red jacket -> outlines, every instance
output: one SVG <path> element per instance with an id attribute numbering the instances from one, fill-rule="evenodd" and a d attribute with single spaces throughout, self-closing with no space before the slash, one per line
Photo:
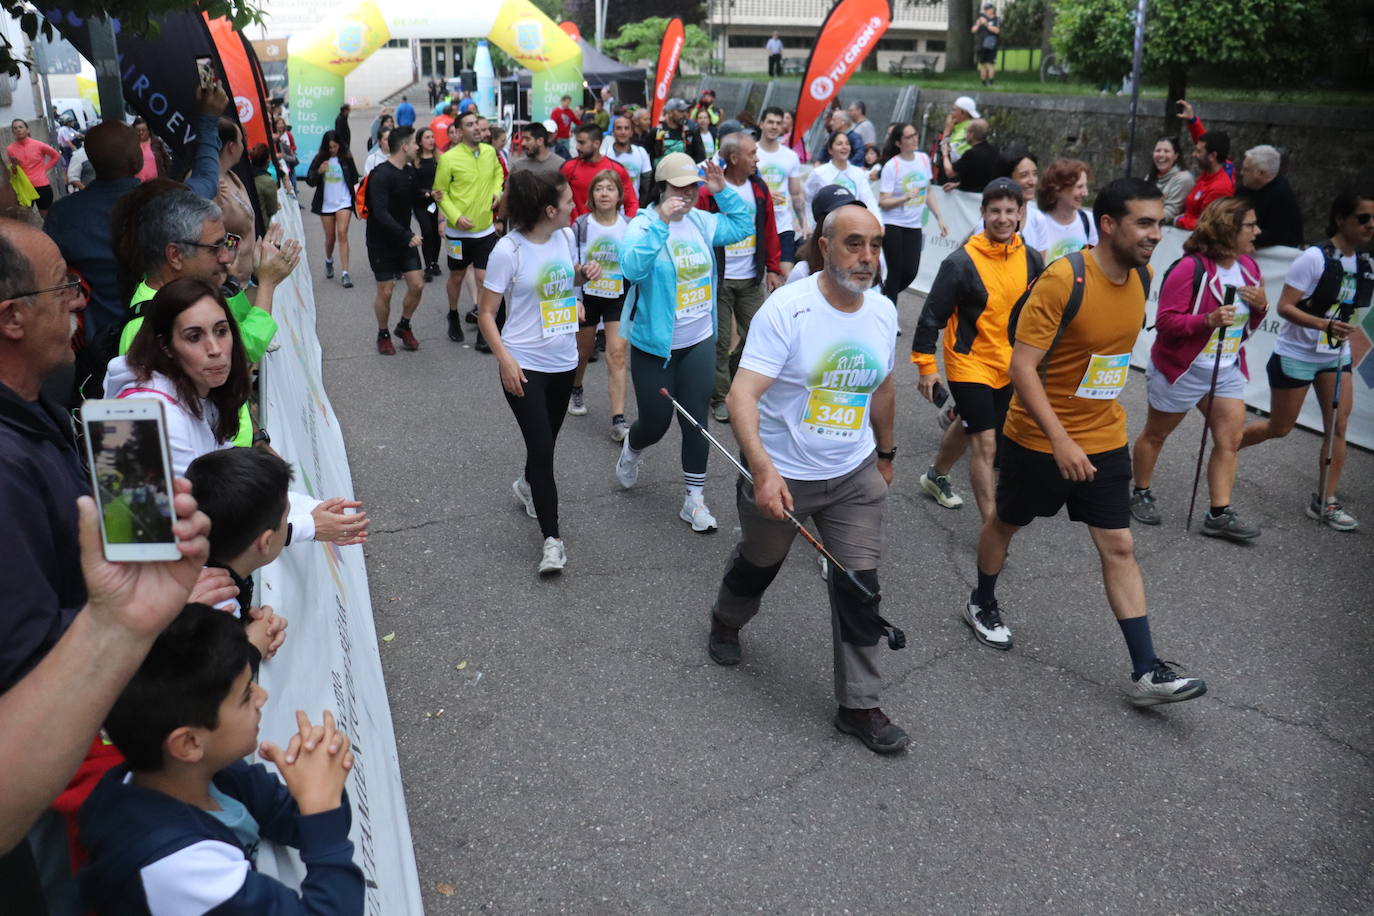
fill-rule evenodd
<path id="1" fill-rule="evenodd" d="M 753 190 L 755 210 L 755 262 L 756 278 L 761 284 L 765 278 L 765 271 L 781 274 L 780 260 L 781 248 L 776 226 L 771 194 L 766 183 L 757 175 L 749 175 L 748 184 Z M 712 212 L 720 212 L 707 185 L 703 183 L 700 187 L 696 208 Z M 718 249 L 716 258 L 719 277 L 723 277 L 725 261 L 722 250 Z"/>
<path id="2" fill-rule="evenodd" d="M 1217 331 L 1207 324 L 1207 315 L 1222 306 L 1221 291 L 1216 282 L 1217 265 L 1214 261 L 1196 254 L 1184 256 L 1168 274 L 1160 290 L 1155 322 L 1157 333 L 1150 354 L 1151 362 L 1172 384 L 1186 371 Z M 1263 287 L 1263 281 L 1259 266 L 1251 255 L 1243 255 L 1236 260 L 1247 285 Z M 1260 324 L 1266 313 L 1251 309 L 1243 340 Z M 1199 260 L 1203 269 L 1197 293 L 1193 289 L 1193 280 Z M 1241 372 L 1249 378 L 1243 345 L 1238 357 Z"/>
<path id="3" fill-rule="evenodd" d="M 550 117 L 557 124 L 556 139 L 569 139 L 571 135 L 571 128 L 579 126 L 581 122 L 574 111 L 570 108 L 564 108 L 560 106 L 552 111 Z"/>
<path id="4" fill-rule="evenodd" d="M 1219 169 L 1214 173 L 1203 173 L 1198 176 L 1192 189 L 1186 198 L 1184 212 L 1175 222 L 1179 228 L 1190 230 L 1194 229 L 1201 214 L 1210 203 L 1217 199 L 1234 195 L 1234 182 L 1224 169 Z"/>
<path id="5" fill-rule="evenodd" d="M 610 169 L 620 176 L 624 194 L 624 211 L 627 218 L 633 218 L 637 213 L 639 206 L 633 183 L 624 167 L 614 159 L 598 154 L 599 158 L 596 163 L 589 163 L 576 156 L 565 162 L 560 171 L 567 179 L 571 188 L 574 202 L 572 220 L 589 211 L 589 197 L 590 185 L 597 174 L 604 170 Z"/>

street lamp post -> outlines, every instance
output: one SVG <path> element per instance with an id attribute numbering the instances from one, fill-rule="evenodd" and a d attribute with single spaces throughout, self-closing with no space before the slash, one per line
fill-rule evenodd
<path id="1" fill-rule="evenodd" d="M 1138 0 L 1134 37 L 1132 73 L 1131 77 L 1132 83 L 1128 137 L 1128 144 L 1125 160 L 1126 177 L 1133 175 L 1133 164 L 1143 53 L 1143 45 L 1147 0 Z"/>

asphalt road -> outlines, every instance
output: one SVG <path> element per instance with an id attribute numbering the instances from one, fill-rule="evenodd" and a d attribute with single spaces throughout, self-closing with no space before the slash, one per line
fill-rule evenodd
<path id="1" fill-rule="evenodd" d="M 358 494 L 374 519 L 367 553 L 377 631 L 397 634 L 381 648 L 426 906 L 430 913 L 693 913 L 1130 912 L 1325 913 L 1366 911 L 1374 894 L 1374 718 L 1369 707 L 1374 565 L 1374 456 L 1352 451 L 1342 496 L 1366 527 L 1355 535 L 1333 532 L 1304 517 L 1321 440 L 1306 431 L 1243 453 L 1235 503 L 1265 534 L 1247 547 L 1183 532 L 1200 419 L 1189 418 L 1166 447 L 1155 481 L 1166 523 L 1136 532 L 1158 650 L 1209 681 L 1205 698 L 1144 712 L 1124 702 L 1129 661 L 1105 600 L 1088 532 L 1062 518 L 1037 522 L 1016 539 L 999 591 L 1017 646 L 1005 654 L 978 645 L 958 618 L 973 579 L 977 520 L 962 463 L 953 476 L 969 503 L 959 511 L 939 508 L 915 483 L 939 437 L 935 411 L 914 392 L 915 368 L 903 360 L 920 300 L 903 302 L 898 369 L 898 475 L 887 504 L 882 609 L 908 633 L 910 647 L 884 656 L 884 709 L 912 735 L 909 752 L 883 759 L 833 728 L 829 611 L 812 552 L 799 541 L 754 623 L 744 631 L 745 664 L 733 670 L 712 665 L 705 652 L 708 610 L 734 536 L 733 477 L 714 455 L 706 494 L 723 530 L 703 537 L 679 521 L 678 431 L 649 453 L 639 487 L 623 492 L 614 481 L 603 360 L 588 370 L 589 416 L 566 420 L 556 467 L 570 564 L 562 578 L 538 580 L 539 532 L 510 493 L 524 454 L 491 358 L 445 339 L 443 284 L 429 284 L 414 324 L 423 349 L 386 358 L 376 354 L 362 226 L 353 228 L 353 291 L 323 279 L 319 220 L 306 214 L 327 388 L 344 429 Z M 1123 397 L 1134 437 L 1144 419 L 1144 377 L 1135 372 Z"/>

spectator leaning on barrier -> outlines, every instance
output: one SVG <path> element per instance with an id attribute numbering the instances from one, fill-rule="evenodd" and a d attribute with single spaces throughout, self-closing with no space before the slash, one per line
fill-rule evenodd
<path id="1" fill-rule="evenodd" d="M 1195 140 L 1194 159 L 1201 170 L 1192 190 L 1186 198 L 1184 214 L 1174 223 L 1180 228 L 1190 230 L 1194 229 L 1202 212 L 1214 200 L 1232 195 L 1235 189 L 1233 180 L 1224 167 L 1230 152 L 1230 137 L 1222 131 L 1211 131 L 1201 135 Z"/>
<path id="2" fill-rule="evenodd" d="M 1246 151 L 1241 167 L 1238 195 L 1247 198 L 1253 206 L 1261 234 L 1256 243 L 1257 248 L 1279 245 L 1300 247 L 1303 243 L 1301 207 L 1286 177 L 1279 174 L 1281 159 L 1280 152 L 1271 145 L 1259 145 Z"/>
<path id="3" fill-rule="evenodd" d="M 973 98 L 966 96 L 959 96 L 955 101 L 949 112 L 943 129 L 937 141 L 938 154 L 931 157 L 941 169 L 941 183 L 953 180 L 953 165 L 971 147 L 966 135 L 970 121 L 981 117 Z"/>
<path id="4" fill-rule="evenodd" d="M 1146 180 L 1158 186 L 1164 197 L 1165 214 L 1164 225 L 1172 225 L 1183 211 L 1186 199 L 1195 182 L 1194 175 L 1183 166 L 1181 149 L 1176 138 L 1165 135 L 1156 142 L 1152 155 L 1152 167 Z"/>
<path id="5" fill-rule="evenodd" d="M 969 144 L 967 151 L 955 163 L 947 163 L 947 170 L 951 175 L 951 180 L 944 185 L 944 191 L 957 190 L 972 193 L 981 193 L 988 183 L 1001 175 L 1004 168 L 998 149 L 986 140 L 990 128 L 986 120 L 974 119 L 968 123 L 966 134 Z"/>

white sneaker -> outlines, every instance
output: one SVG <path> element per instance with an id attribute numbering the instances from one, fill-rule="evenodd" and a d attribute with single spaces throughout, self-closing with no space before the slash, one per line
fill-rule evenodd
<path id="1" fill-rule="evenodd" d="M 630 457 L 630 445 L 627 436 L 623 442 L 620 456 L 615 466 L 615 476 L 622 487 L 628 489 L 634 486 L 638 479 L 643 461 L 643 452 L 634 457 Z"/>
<path id="2" fill-rule="evenodd" d="M 1138 707 L 1188 700 L 1205 694 L 1207 689 L 1205 682 L 1199 678 L 1182 677 L 1175 672 L 1176 663 L 1156 659 L 1153 669 L 1132 680 L 1132 685 L 1128 693 L 1130 702 Z"/>
<path id="3" fill-rule="evenodd" d="M 964 621 L 972 630 L 979 642 L 999 650 L 1010 650 L 1013 644 L 1012 634 L 1001 618 L 1000 609 L 995 601 L 985 607 L 981 607 L 970 600 L 965 607 L 963 617 Z"/>
<path id="4" fill-rule="evenodd" d="M 623 418 L 612 422 L 610 436 L 613 441 L 618 442 L 623 442 L 628 435 L 630 426 Z"/>
<path id="5" fill-rule="evenodd" d="M 1324 507 L 1319 507 L 1317 494 L 1313 493 L 1306 511 L 1308 517 L 1323 522 L 1333 529 L 1339 531 L 1352 531 L 1358 529 L 1358 521 L 1348 512 L 1341 505 L 1334 496 L 1328 499 Z"/>
<path id="6" fill-rule="evenodd" d="M 571 393 L 567 411 L 569 415 L 576 416 L 583 416 L 587 414 L 588 410 L 585 404 L 584 388 L 579 387 L 574 387 Z"/>
<path id="7" fill-rule="evenodd" d="M 528 484 L 522 477 L 515 480 L 512 485 L 512 488 L 516 497 L 522 504 L 528 516 L 537 519 L 537 514 L 532 497 L 532 492 Z"/>
<path id="8" fill-rule="evenodd" d="M 693 531 L 703 533 L 717 530 L 717 522 L 704 503 L 704 497 L 687 494 L 680 512 L 680 518 L 691 524 Z"/>
<path id="9" fill-rule="evenodd" d="M 953 509 L 961 507 L 963 503 L 963 499 L 953 491 L 947 475 L 940 475 L 932 476 L 929 470 L 919 477 L 919 482 L 923 489 L 943 507 Z"/>
<path id="10" fill-rule="evenodd" d="M 549 537 L 544 540 L 542 557 L 538 567 L 539 575 L 560 574 L 567 564 L 567 556 L 564 541 L 558 538 Z"/>

